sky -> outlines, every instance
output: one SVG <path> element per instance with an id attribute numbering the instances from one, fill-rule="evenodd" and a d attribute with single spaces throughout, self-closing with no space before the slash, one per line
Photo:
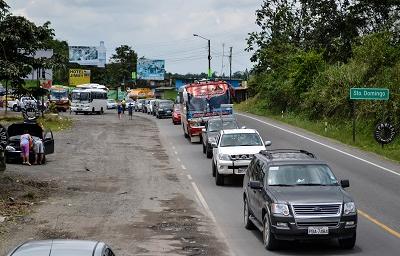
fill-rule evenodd
<path id="1" fill-rule="evenodd" d="M 252 67 L 250 60 L 251 53 L 245 52 L 247 33 L 257 31 L 255 11 L 261 6 L 262 0 L 8 0 L 7 2 L 11 7 L 11 12 L 15 15 L 22 15 L 39 25 L 49 20 L 55 30 L 57 40 L 65 40 L 71 45 L 80 45 L 95 46 L 99 45 L 100 41 L 104 41 L 107 49 L 107 59 L 113 54 L 115 48 L 126 43 L 137 52 L 139 57 L 159 59 L 165 59 L 167 72 L 178 73 L 182 74 L 207 72 L 208 66 L 207 53 L 208 55 L 207 41 L 192 35 L 197 34 L 211 40 L 212 70 L 219 74 L 222 72 L 229 76 L 229 47 L 233 47 L 232 62 L 232 71 L 243 71 Z M 223 55 L 223 44 L 225 44 L 225 50 Z"/>

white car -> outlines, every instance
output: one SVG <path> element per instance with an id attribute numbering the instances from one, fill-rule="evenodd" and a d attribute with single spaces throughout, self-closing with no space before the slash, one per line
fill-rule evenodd
<path id="1" fill-rule="evenodd" d="M 225 176 L 239 175 L 243 176 L 254 155 L 262 150 L 266 150 L 266 146 L 270 146 L 271 142 L 266 140 L 265 144 L 257 131 L 253 129 L 231 129 L 229 130 L 221 130 L 215 141 L 210 145 L 213 147 L 212 174 L 215 177 L 216 185 L 224 186 L 224 180 Z"/>
<path id="2" fill-rule="evenodd" d="M 117 106 L 117 104 L 115 100 L 113 99 L 108 99 L 107 102 L 107 109 L 115 109 Z"/>

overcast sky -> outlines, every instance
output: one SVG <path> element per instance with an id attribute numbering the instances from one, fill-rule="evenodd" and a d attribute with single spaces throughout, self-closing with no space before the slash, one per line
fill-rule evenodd
<path id="1" fill-rule="evenodd" d="M 249 60 L 250 54 L 245 51 L 247 33 L 257 30 L 255 23 L 255 10 L 259 8 L 262 0 L 99 0 L 19 0 L 15 1 L 7 0 L 12 12 L 16 15 L 22 15 L 38 24 L 42 24 L 46 21 L 50 21 L 58 39 L 65 40 L 71 45 L 98 45 L 101 40 L 105 41 L 107 52 L 107 58 L 109 58 L 117 46 L 124 44 L 132 46 L 134 50 L 138 52 L 139 57 L 144 56 L 148 58 L 166 59 L 166 71 L 185 74 L 189 72 L 194 73 L 207 72 L 207 41 L 193 36 L 193 32 L 211 40 L 212 60 L 212 69 L 219 73 L 223 70 L 224 74 L 229 74 L 228 58 L 224 57 L 224 68 L 222 69 L 222 44 L 225 43 L 225 55 L 228 55 L 229 47 L 233 46 L 233 72 L 242 71 L 253 66 Z"/>

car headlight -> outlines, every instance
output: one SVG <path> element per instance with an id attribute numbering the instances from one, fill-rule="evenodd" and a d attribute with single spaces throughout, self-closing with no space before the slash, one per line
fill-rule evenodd
<path id="1" fill-rule="evenodd" d="M 289 209 L 288 205 L 284 204 L 282 204 L 272 203 L 271 206 L 271 212 L 274 214 L 278 214 L 286 216 L 289 216 Z"/>
<path id="2" fill-rule="evenodd" d="M 226 154 L 219 154 L 218 156 L 220 160 L 224 160 L 228 161 L 231 160 L 230 157 L 230 155 Z"/>
<path id="3" fill-rule="evenodd" d="M 356 207 L 354 202 L 348 202 L 344 204 L 344 215 L 354 214 L 356 211 Z"/>
<path id="4" fill-rule="evenodd" d="M 14 147 L 10 146 L 6 146 L 6 151 L 16 151 L 16 149 Z"/>

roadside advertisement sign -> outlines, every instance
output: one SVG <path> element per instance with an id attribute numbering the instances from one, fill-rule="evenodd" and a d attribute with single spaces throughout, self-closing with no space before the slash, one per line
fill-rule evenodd
<path id="1" fill-rule="evenodd" d="M 163 60 L 153 60 L 141 58 L 142 59 L 138 59 L 137 66 L 137 79 L 142 80 L 164 80 L 165 72 L 165 61 Z"/>
<path id="2" fill-rule="evenodd" d="M 90 83 L 90 74 L 91 76 L 90 70 L 76 69 L 70 69 L 69 72 L 69 84 L 73 86 L 81 85 L 82 84 L 86 84 Z"/>
<path id="3" fill-rule="evenodd" d="M 48 69 L 40 68 L 38 73 L 38 69 L 32 69 L 31 73 L 27 75 L 27 76 L 23 78 L 28 88 L 33 88 L 37 87 L 37 81 L 39 78 L 41 87 L 44 88 L 48 89 L 48 87 L 49 83 L 51 87 L 53 77 L 53 73 L 52 69 Z M 52 49 L 49 49 L 45 50 L 37 50 L 33 55 L 34 59 L 44 58 L 48 59 L 52 58 L 53 54 L 53 50 Z"/>
<path id="4" fill-rule="evenodd" d="M 69 62 L 72 63 L 76 63 L 80 65 L 85 65 L 92 66 L 103 67 L 105 66 L 106 58 L 106 50 L 104 46 L 104 42 L 102 40 L 99 47 L 95 46 L 69 46 Z"/>

